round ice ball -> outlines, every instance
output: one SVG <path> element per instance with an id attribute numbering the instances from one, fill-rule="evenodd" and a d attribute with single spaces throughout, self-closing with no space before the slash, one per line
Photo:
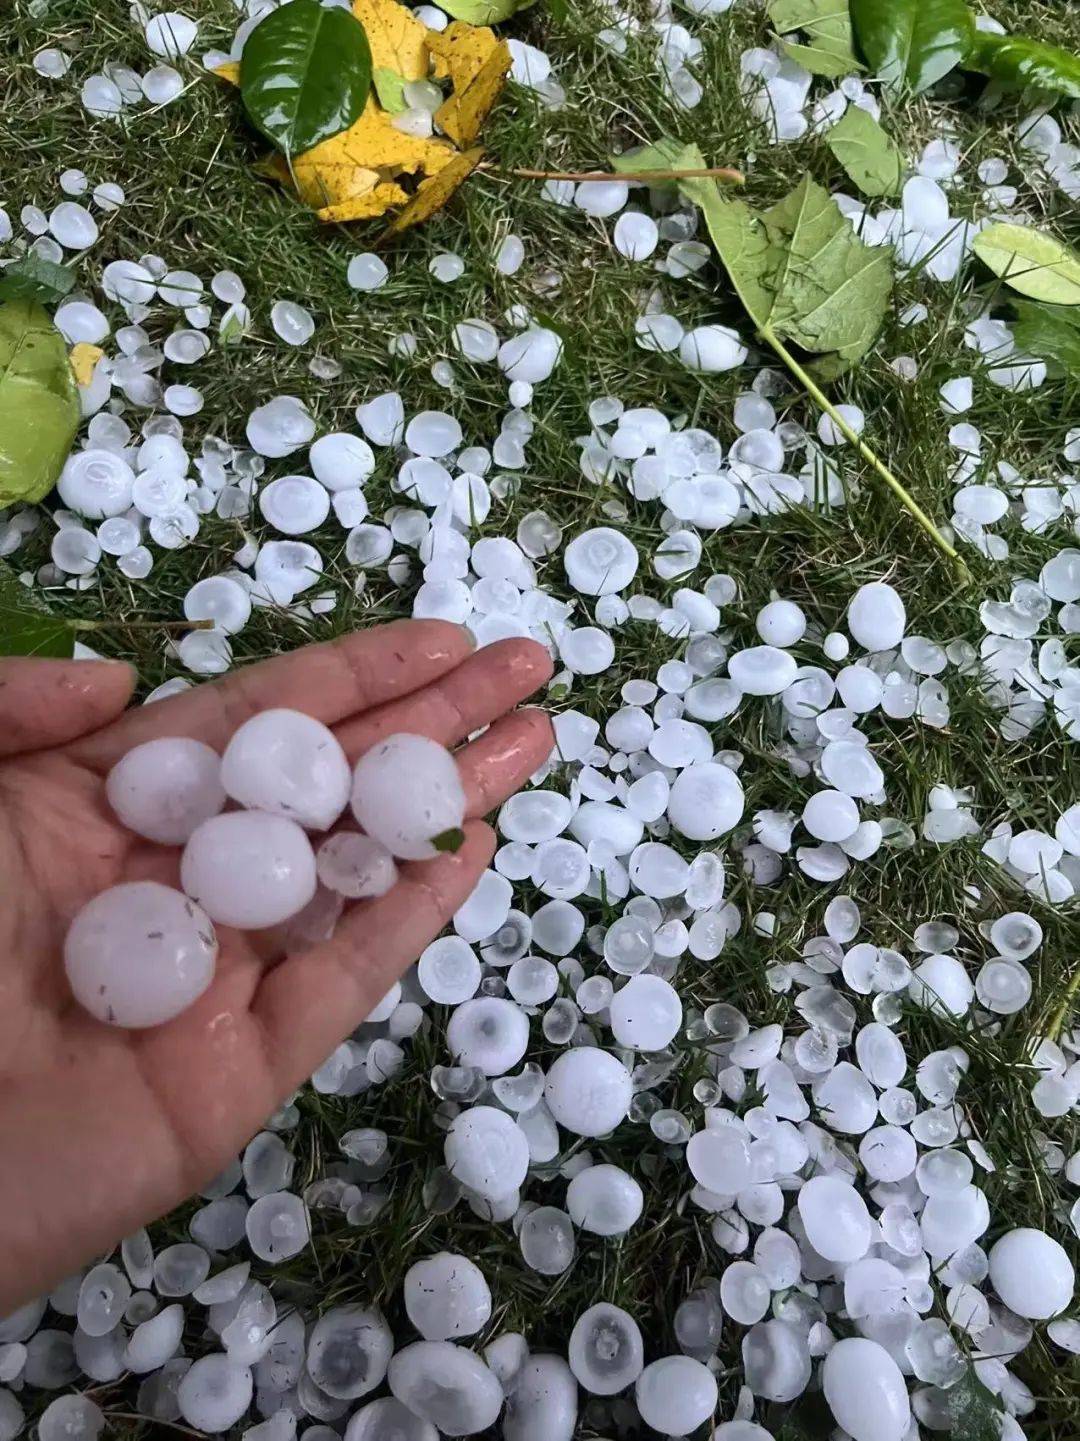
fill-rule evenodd
<path id="1" fill-rule="evenodd" d="M 744 808 L 744 791 L 738 777 L 730 767 L 717 762 L 694 763 L 681 770 L 672 783 L 668 799 L 667 813 L 673 828 L 687 839 L 701 841 L 713 840 L 733 829 L 741 819 Z"/>
<path id="2" fill-rule="evenodd" d="M 625 534 L 611 527 L 597 527 L 582 533 L 569 542 L 564 552 L 564 564 L 570 585 L 580 593 L 598 596 L 617 593 L 630 584 L 638 570 L 639 558 L 637 549 Z"/>
<path id="3" fill-rule="evenodd" d="M 678 993 L 670 983 L 660 977 L 644 974 L 631 977 L 613 997 L 610 1007 L 610 1023 L 613 1036 L 619 1045 L 646 1052 L 660 1051 L 674 1039 L 682 1024 L 682 1006 Z"/>
<path id="4" fill-rule="evenodd" d="M 756 1396 L 779 1403 L 788 1403 L 803 1393 L 810 1379 L 812 1364 L 807 1341 L 801 1330 L 791 1323 L 775 1319 L 760 1322 L 748 1331 L 742 1340 L 742 1357 L 746 1384 Z"/>
<path id="5" fill-rule="evenodd" d="M 244 929 L 260 929 L 283 922 L 302 910 L 315 895 L 317 880 L 315 856 L 306 833 L 294 820 L 258 812 L 244 811 L 217 815 L 199 825 L 188 841 L 181 858 L 181 883 L 186 893 L 201 906 L 215 922 Z"/>
<path id="6" fill-rule="evenodd" d="M 859 587 L 849 604 L 847 616 L 848 628 L 853 639 L 867 651 L 882 651 L 898 647 L 903 638 L 906 624 L 906 612 L 902 599 L 893 587 L 883 582 L 870 582 Z"/>
<path id="7" fill-rule="evenodd" d="M 211 919 L 199 906 L 178 891 L 153 881 L 125 883 L 104 891 L 87 903 L 73 920 L 64 943 L 64 966 L 75 998 L 89 1012 L 103 1022 L 131 1029 L 160 1025 L 184 1011 L 209 987 L 214 975 L 218 946 Z"/>
<path id="8" fill-rule="evenodd" d="M 220 812 L 227 799 L 221 781 L 221 761 L 216 752 L 200 741 L 184 737 L 161 737 L 134 747 L 110 770 L 106 783 L 106 796 L 115 814 L 130 831 L 162 845 L 183 845 L 198 825 Z"/>
<path id="9" fill-rule="evenodd" d="M 313 1327 L 307 1344 L 306 1361 L 307 1373 L 320 1390 L 336 1400 L 347 1401 L 361 1397 L 379 1386 L 385 1377 L 394 1348 L 392 1333 L 380 1311 L 353 1304 L 333 1307 L 322 1315 Z"/>
<path id="10" fill-rule="evenodd" d="M 1045 1320 L 1057 1315 L 1071 1304 L 1075 1281 L 1074 1269 L 1067 1254 L 1060 1244 L 1041 1230 L 1024 1227 L 1009 1231 L 996 1242 L 989 1252 L 990 1280 L 1002 1301 L 1017 1315 L 1034 1320 Z"/>
<path id="11" fill-rule="evenodd" d="M 503 997 L 483 996 L 465 1002 L 456 1008 L 446 1028 L 446 1042 L 457 1063 L 467 1067 L 476 1067 L 486 1076 L 501 1076 L 518 1064 L 527 1049 L 529 1034 L 529 1021 L 524 1011 L 514 1002 Z"/>
<path id="12" fill-rule="evenodd" d="M 253 1395 L 253 1380 L 251 1370 L 220 1353 L 214 1353 L 197 1359 L 180 1381 L 176 1396 L 180 1414 L 189 1425 L 211 1434 L 219 1434 L 234 1425 L 247 1411 Z"/>
<path id="13" fill-rule="evenodd" d="M 439 1436 L 434 1426 L 417 1416 L 394 1397 L 383 1397 L 364 1405 L 350 1417 L 345 1434 L 346 1441 L 439 1441 Z M 310 1437 L 310 1441 L 337 1441 L 338 1432 L 327 1427 L 314 1427 L 303 1433 L 305 1440 Z M 325 1428 L 326 1436 L 321 1436 Z"/>
<path id="14" fill-rule="evenodd" d="M 508 1394 L 502 1429 L 503 1441 L 572 1441 L 577 1419 L 577 1384 L 570 1368 L 561 1356 L 549 1354 L 527 1356 L 516 1374 Z"/>
<path id="15" fill-rule="evenodd" d="M 251 717 L 238 728 L 227 745 L 221 761 L 221 780 L 227 793 L 244 807 L 286 817 L 307 828 L 325 830 L 337 820 L 348 803 L 351 783 L 350 767 L 340 744 L 328 727 L 309 715 L 290 709 L 269 709 Z"/>
<path id="16" fill-rule="evenodd" d="M 672 1355 L 661 1358 L 643 1369 L 635 1384 L 635 1398 L 642 1420 L 663 1436 L 682 1437 L 690 1434 L 714 1414 L 718 1399 L 717 1380 L 704 1364 L 689 1357 Z"/>
<path id="17" fill-rule="evenodd" d="M 865 1255 L 871 1243 L 873 1227 L 866 1205 L 861 1196 L 847 1180 L 833 1174 L 811 1177 L 798 1192 L 797 1205 L 810 1245 L 825 1259 L 837 1262 L 853 1262 Z"/>
<path id="18" fill-rule="evenodd" d="M 706 1128 L 692 1135 L 686 1147 L 686 1159 L 689 1170 L 698 1184 L 719 1194 L 734 1195 L 748 1187 L 753 1179 L 749 1137 L 744 1128 L 728 1125 Z"/>
<path id="19" fill-rule="evenodd" d="M 378 743 L 361 758 L 354 771 L 351 805 L 356 819 L 365 832 L 385 845 L 397 857 L 410 860 L 429 859 L 439 853 L 435 840 L 461 828 L 465 814 L 465 797 L 456 763 L 446 748 L 425 737 L 400 732 Z"/>
<path id="20" fill-rule="evenodd" d="M 319 847 L 316 858 L 319 879 L 322 884 L 347 899 L 375 898 L 383 895 L 397 883 L 398 872 L 391 853 L 379 842 L 358 832 L 340 831 L 326 838 Z"/>
<path id="21" fill-rule="evenodd" d="M 804 635 L 807 623 L 805 615 L 801 608 L 792 601 L 778 599 L 768 603 L 756 614 L 755 627 L 763 642 L 768 645 L 785 649 L 796 644 Z"/>
<path id="22" fill-rule="evenodd" d="M 525 1133 L 508 1114 L 492 1106 L 476 1106 L 456 1116 L 447 1133 L 444 1150 L 447 1167 L 460 1183 L 486 1199 L 495 1200 L 511 1193 L 523 1183 L 529 1167 L 529 1146 Z"/>
<path id="23" fill-rule="evenodd" d="M 606 1303 L 600 1303 L 590 1307 L 579 1317 L 570 1334 L 568 1352 L 570 1368 L 581 1385 L 595 1395 L 615 1395 L 637 1380 L 644 1368 L 644 1350 L 640 1329 L 631 1316 L 620 1307 Z"/>
<path id="24" fill-rule="evenodd" d="M 628 1172 L 614 1165 L 599 1163 L 577 1173 L 570 1181 L 566 1195 L 566 1208 L 575 1225 L 581 1229 L 602 1236 L 624 1235 L 641 1217 L 644 1201 L 641 1186 Z"/>
<path id="25" fill-rule="evenodd" d="M 502 1409 L 503 1390 L 495 1374 L 471 1351 L 447 1341 L 419 1341 L 399 1350 L 389 1365 L 388 1382 L 393 1395 L 413 1412 L 450 1438 L 472 1435 L 493 1425 Z"/>
<path id="26" fill-rule="evenodd" d="M 907 1434 L 911 1418 L 906 1382 L 896 1362 L 883 1346 L 872 1340 L 856 1337 L 839 1340 L 825 1358 L 822 1373 L 824 1395 L 837 1422 L 855 1441 L 901 1441 Z"/>
<path id="27" fill-rule="evenodd" d="M 491 1315 L 492 1305 L 490 1290 L 481 1270 L 467 1257 L 443 1251 L 413 1264 L 405 1274 L 403 1285 L 404 1305 L 410 1320 L 426 1341 L 445 1341 L 475 1334 L 485 1326 Z"/>
<path id="28" fill-rule="evenodd" d="M 573 1134 L 596 1137 L 610 1133 L 628 1114 L 633 1089 L 630 1073 L 618 1058 L 591 1045 L 565 1050 L 548 1069 L 544 1098 L 555 1121 Z"/>

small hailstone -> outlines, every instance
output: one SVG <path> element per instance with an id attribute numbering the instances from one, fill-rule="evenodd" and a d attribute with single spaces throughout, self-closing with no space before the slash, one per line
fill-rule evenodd
<path id="1" fill-rule="evenodd" d="M 657 224 L 650 216 L 638 211 L 627 211 L 621 215 L 616 223 L 613 234 L 613 242 L 616 250 L 627 259 L 638 261 L 647 259 L 655 250 L 658 243 L 659 234 Z"/>
<path id="2" fill-rule="evenodd" d="M 81 90 L 81 102 L 88 113 L 96 118 L 113 118 L 119 115 L 123 108 L 123 98 L 118 87 L 103 74 L 93 74 L 84 81 Z"/>
<path id="3" fill-rule="evenodd" d="M 564 552 L 564 564 L 569 582 L 580 593 L 592 595 L 607 595 L 623 590 L 631 583 L 638 569 L 639 559 L 636 547 L 622 532 L 609 527 L 599 527 L 582 533 L 568 544 Z"/>
<path id="4" fill-rule="evenodd" d="M 860 1337 L 839 1340 L 827 1354 L 822 1370 L 822 1384 L 826 1399 L 837 1423 L 856 1441 L 903 1441 L 911 1422 L 910 1408 L 906 1383 L 902 1372 L 889 1351 L 875 1341 Z"/>
<path id="5" fill-rule="evenodd" d="M 1006 1232 L 989 1251 L 990 1280 L 1001 1300 L 1017 1315 L 1034 1320 L 1047 1320 L 1068 1308 L 1073 1298 L 1075 1282 L 1073 1266 L 1061 1245 L 1043 1232 L 1032 1228 L 1019 1228 Z"/>
<path id="6" fill-rule="evenodd" d="M 247 420 L 246 431 L 248 442 L 257 453 L 272 458 L 281 458 L 310 443 L 315 433 L 315 423 L 302 401 L 292 396 L 280 395 L 252 411 Z"/>
<path id="7" fill-rule="evenodd" d="M 446 1163 L 451 1173 L 462 1185 L 488 1199 L 495 1200 L 512 1192 L 524 1182 L 530 1161 L 528 1141 L 524 1132 L 510 1116 L 495 1107 L 480 1105 L 464 1111 L 455 1118 L 448 1131 L 445 1142 Z"/>
<path id="8" fill-rule="evenodd" d="M 254 716 L 237 728 L 221 759 L 221 783 L 228 794 L 246 808 L 284 816 L 310 829 L 327 830 L 339 817 L 349 801 L 351 781 L 350 768 L 340 744 L 331 731 L 316 719 L 295 710 L 271 709 Z"/>
<path id="9" fill-rule="evenodd" d="M 154 67 L 143 75 L 141 82 L 142 92 L 149 103 L 156 105 L 166 105 L 183 93 L 184 87 L 183 77 L 171 66 L 161 65 Z"/>
<path id="10" fill-rule="evenodd" d="M 131 507 L 135 473 L 120 455 L 102 448 L 90 448 L 72 453 L 66 461 L 57 486 L 61 500 L 72 510 L 91 519 L 100 519 L 122 514 Z"/>
<path id="11" fill-rule="evenodd" d="M 579 1383 L 594 1395 L 613 1396 L 637 1380 L 644 1367 L 644 1349 L 640 1330 L 631 1316 L 621 1308 L 607 1303 L 599 1303 L 589 1308 L 578 1318 L 569 1337 L 568 1354 L 570 1367 Z"/>
<path id="12" fill-rule="evenodd" d="M 251 1370 L 221 1353 L 212 1353 L 196 1360 L 180 1381 L 175 1397 L 182 1418 L 192 1427 L 214 1434 L 228 1430 L 244 1415 L 250 1405 L 254 1388 Z"/>
<path id="13" fill-rule="evenodd" d="M 638 1410 L 644 1423 L 664 1436 L 679 1437 L 689 1435 L 715 1414 L 718 1401 L 717 1381 L 710 1370 L 702 1363 L 687 1356 L 670 1355 L 653 1362 L 644 1368 L 636 1382 L 634 1395 Z"/>
<path id="14" fill-rule="evenodd" d="M 513 234 L 508 234 L 502 240 L 496 252 L 494 259 L 495 268 L 501 274 L 508 276 L 515 274 L 523 262 L 525 253 L 524 246 L 520 238 Z"/>
<path id="15" fill-rule="evenodd" d="M 393 1338 L 386 1321 L 378 1310 L 364 1308 L 358 1305 L 334 1306 L 325 1311 L 313 1327 L 307 1345 L 305 1370 L 320 1391 L 339 1401 L 348 1401 L 365 1395 L 382 1384 L 393 1352 Z"/>
<path id="16" fill-rule="evenodd" d="M 561 1053 L 549 1068 L 545 1088 L 545 1100 L 556 1122 L 575 1135 L 598 1136 L 609 1134 L 628 1113 L 632 1093 L 632 1080 L 625 1066 L 616 1057 L 594 1047 L 579 1047 Z"/>
<path id="17" fill-rule="evenodd" d="M 600 1236 L 624 1235 L 639 1219 L 643 1210 L 644 1198 L 640 1185 L 629 1173 L 613 1165 L 602 1164 L 586 1168 L 572 1179 L 566 1192 L 566 1207 L 575 1225 L 584 1230 Z"/>
<path id="18" fill-rule="evenodd" d="M 264 487 L 259 494 L 259 506 L 264 519 L 278 531 L 286 535 L 305 534 L 319 527 L 327 518 L 330 508 L 330 498 L 326 488 L 308 475 L 290 475 L 277 478 Z"/>
<path id="19" fill-rule="evenodd" d="M 866 1254 L 872 1239 L 872 1223 L 861 1195 L 845 1180 L 833 1175 L 820 1175 L 809 1179 L 799 1191 L 797 1199 L 799 1213 L 805 1227 L 808 1240 L 817 1252 L 828 1260 L 848 1262 L 856 1261 Z"/>
<path id="20" fill-rule="evenodd" d="M 60 188 L 66 195 L 73 196 L 84 194 L 89 187 L 89 182 L 85 172 L 77 168 L 70 168 L 63 171 L 59 178 Z"/>
<path id="21" fill-rule="evenodd" d="M 893 587 L 883 582 L 871 582 L 859 587 L 849 604 L 847 617 L 849 629 L 854 640 L 868 651 L 884 651 L 898 646 L 903 638 L 906 622 L 906 612 L 902 600 Z"/>
<path id="22" fill-rule="evenodd" d="M 338 832 L 322 842 L 316 856 L 318 877 L 322 884 L 348 899 L 374 898 L 383 895 L 396 884 L 398 873 L 390 852 L 377 841 L 356 832 Z"/>
<path id="23" fill-rule="evenodd" d="M 359 254 L 351 258 L 347 266 L 346 279 L 349 286 L 357 291 L 370 292 L 383 288 L 389 277 L 389 271 L 385 263 L 378 255 L 369 252 Z"/>
<path id="24" fill-rule="evenodd" d="M 666 812 L 675 830 L 690 840 L 711 841 L 732 830 L 742 818 L 744 803 L 743 788 L 735 772 L 727 766 L 708 761 L 691 764 L 681 771 L 672 783 Z"/>
<path id="25" fill-rule="evenodd" d="M 101 547 L 96 537 L 84 528 L 76 526 L 64 526 L 54 537 L 50 547 L 51 558 L 57 569 L 69 575 L 84 576 L 91 575 L 101 558 Z"/>
<path id="26" fill-rule="evenodd" d="M 64 966 L 75 997 L 97 1020 L 136 1029 L 162 1024 L 188 1007 L 204 992 L 213 979 L 218 947 L 212 924 L 202 910 L 178 892 L 152 881 L 127 883 L 104 891 L 86 904 L 73 920 L 64 943 Z"/>
<path id="27" fill-rule="evenodd" d="M 465 262 L 460 256 L 447 252 L 442 252 L 434 256 L 429 263 L 429 270 L 433 277 L 442 283 L 449 284 L 460 278 L 465 272 Z"/>
<path id="28" fill-rule="evenodd" d="M 396 1353 L 389 1365 L 388 1380 L 391 1392 L 409 1411 L 447 1435 L 464 1436 L 486 1430 L 493 1425 L 502 1409 L 504 1398 L 503 1389 L 494 1373 L 471 1351 L 447 1341 L 425 1341 L 409 1344 Z"/>
<path id="29" fill-rule="evenodd" d="M 183 845 L 201 822 L 219 813 L 225 804 L 220 757 L 209 747 L 195 739 L 162 737 L 136 746 L 117 762 L 107 776 L 106 793 L 110 805 L 122 823 L 137 834 L 164 845 Z"/>
<path id="30" fill-rule="evenodd" d="M 195 21 L 181 12 L 164 12 L 151 17 L 144 26 L 145 39 L 149 49 L 156 55 L 167 58 L 175 58 L 186 54 L 197 40 L 198 28 Z"/>
<path id="31" fill-rule="evenodd" d="M 438 1004 L 459 1005 L 475 995 L 481 980 L 481 967 L 471 947 L 458 936 L 443 936 L 430 943 L 419 959 L 417 977 L 425 995 Z"/>
<path id="32" fill-rule="evenodd" d="M 791 601 L 775 600 L 762 607 L 756 617 L 755 626 L 761 639 L 768 645 L 783 648 L 787 648 L 798 643 L 806 631 L 806 617 L 800 607 Z"/>
<path id="33" fill-rule="evenodd" d="M 54 79 L 62 78 L 67 72 L 71 64 L 71 57 L 58 49 L 49 47 L 41 50 L 34 55 L 33 64 L 35 71 L 44 77 Z"/>
<path id="34" fill-rule="evenodd" d="M 691 370 L 704 373 L 715 373 L 733 369 L 744 362 L 748 353 L 736 330 L 716 324 L 699 327 L 686 333 L 679 343 L 679 356 L 684 365 Z"/>
<path id="35" fill-rule="evenodd" d="M 254 1201 L 247 1213 L 245 1224 L 246 1235 L 253 1254 L 262 1260 L 275 1264 L 299 1254 L 310 1242 L 310 1222 L 307 1207 L 299 1196 L 287 1191 L 282 1191 L 263 1196 Z"/>
<path id="36" fill-rule="evenodd" d="M 488 322 L 481 319 L 470 318 L 459 322 L 454 327 L 452 334 L 454 346 L 464 358 L 474 363 L 489 363 L 497 357 L 500 342 L 495 328 Z"/>
<path id="37" fill-rule="evenodd" d="M 309 449 L 309 462 L 316 479 L 332 493 L 364 485 L 375 469 L 375 457 L 369 445 L 359 437 L 343 431 L 320 436 Z"/>
<path id="38" fill-rule="evenodd" d="M 271 324 L 277 336 L 291 346 L 304 345 L 314 335 L 315 323 L 310 312 L 304 306 L 285 300 L 280 300 L 273 305 L 270 312 Z"/>
<path id="39" fill-rule="evenodd" d="M 445 1341 L 476 1334 L 488 1323 L 492 1309 L 491 1293 L 482 1272 L 471 1260 L 463 1256 L 441 1252 L 413 1264 L 405 1274 L 403 1285 L 404 1305 L 410 1320 L 426 1341 Z"/>
<path id="40" fill-rule="evenodd" d="M 181 860 L 181 881 L 185 891 L 221 924 L 256 930 L 283 922 L 299 912 L 314 897 L 317 880 L 315 858 L 308 838 L 297 823 L 282 816 L 252 812 L 234 812 L 216 816 L 197 827 L 186 845 Z"/>
<path id="41" fill-rule="evenodd" d="M 497 358 L 500 368 L 510 381 L 522 380 L 534 385 L 548 379 L 562 355 L 563 345 L 561 337 L 551 330 L 536 327 L 528 329 L 500 345 Z"/>
<path id="42" fill-rule="evenodd" d="M 586 181 L 578 183 L 574 196 L 574 204 L 588 215 L 598 218 L 609 217 L 622 209 L 627 202 L 629 191 L 628 183 L 615 179 L 610 180 Z"/>
<path id="43" fill-rule="evenodd" d="M 246 288 L 242 280 L 235 272 L 227 270 L 216 272 L 211 281 L 211 289 L 215 297 L 227 305 L 238 304 L 244 300 L 246 293 Z"/>

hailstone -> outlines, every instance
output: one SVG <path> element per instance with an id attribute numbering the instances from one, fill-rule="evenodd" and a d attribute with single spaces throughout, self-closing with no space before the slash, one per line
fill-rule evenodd
<path id="1" fill-rule="evenodd" d="M 315 895 L 317 880 L 315 856 L 306 834 L 296 822 L 281 816 L 243 810 L 215 816 L 199 825 L 189 839 L 181 857 L 181 882 L 184 889 L 216 923 L 247 929 L 258 929 L 278 924 L 297 914 Z"/>
<path id="2" fill-rule="evenodd" d="M 132 748 L 114 766 L 106 779 L 106 796 L 115 814 L 130 831 L 163 845 L 183 845 L 197 825 L 222 811 L 227 796 L 221 782 L 221 761 L 216 752 L 198 740 L 182 737 L 160 737 Z"/>
<path id="3" fill-rule="evenodd" d="M 455 760 L 443 746 L 425 737 L 400 732 L 379 742 L 360 759 L 354 771 L 351 806 L 356 819 L 364 831 L 387 847 L 395 857 L 410 860 L 430 859 L 452 842 L 453 833 L 459 832 L 465 818 L 465 796 Z"/>
<path id="4" fill-rule="evenodd" d="M 338 740 L 326 726 L 314 718 L 296 710 L 270 709 L 253 716 L 237 729 L 226 748 L 221 763 L 221 780 L 229 796 L 250 809 L 284 816 L 307 828 L 325 830 L 337 820 L 348 803 L 351 782 L 349 765 Z"/>

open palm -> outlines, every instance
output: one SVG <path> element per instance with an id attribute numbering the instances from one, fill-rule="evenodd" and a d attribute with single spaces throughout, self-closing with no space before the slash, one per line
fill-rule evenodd
<path id="1" fill-rule="evenodd" d="M 133 681 L 128 667 L 95 662 L 0 659 L 0 1210 L 6 1239 L 0 1263 L 0 1315 L 36 1294 L 196 1190 L 221 1169 L 280 1102 L 356 1027 L 467 897 L 493 853 L 492 831 L 478 819 L 520 786 L 551 749 L 551 726 L 537 710 L 507 714 L 551 674 L 544 648 L 528 641 L 505 641 L 473 655 L 466 631 L 426 620 L 379 627 L 254 666 L 152 706 L 125 711 Z M 109 769 L 132 745 L 159 736 L 194 736 L 219 750 L 247 716 L 272 706 L 299 708 L 332 726 L 353 761 L 383 735 L 411 730 L 452 746 L 488 725 L 457 757 L 470 808 L 465 843 L 457 854 L 403 867 L 400 881 L 386 896 L 349 907 L 329 940 L 296 954 L 273 935 L 218 928 L 220 951 L 215 981 L 194 1006 L 166 1025 L 143 1032 L 101 1025 L 74 1003 L 62 967 L 62 941 L 73 915 L 95 894 L 124 880 L 152 879 L 178 885 L 179 851 L 152 845 L 125 831 L 106 806 L 104 781 Z"/>

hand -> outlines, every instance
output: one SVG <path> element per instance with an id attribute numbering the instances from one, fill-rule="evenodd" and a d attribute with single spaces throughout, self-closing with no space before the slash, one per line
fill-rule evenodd
<path id="1" fill-rule="evenodd" d="M 507 713 L 548 678 L 552 668 L 545 649 L 530 641 L 505 641 L 474 654 L 464 629 L 432 620 L 386 625 L 253 666 L 172 699 L 125 712 L 134 677 L 122 663 L 0 659 L 0 1210 L 5 1226 L 0 1269 L 0 1316 L 29 1299 L 197 1190 L 226 1165 L 258 1127 L 364 1018 L 468 896 L 494 852 L 494 833 L 478 819 L 519 787 L 551 751 L 551 727 L 538 710 Z M 272 706 L 300 708 L 332 726 L 352 762 L 385 734 L 410 730 L 454 747 L 485 724 L 491 728 L 456 753 L 470 807 L 465 843 L 456 854 L 402 867 L 400 882 L 384 897 L 350 906 L 327 942 L 288 956 L 270 933 L 242 933 L 218 926 L 220 950 L 215 981 L 197 1003 L 170 1023 L 142 1032 L 104 1026 L 81 1009 L 71 996 L 61 962 L 64 936 L 74 914 L 96 893 L 125 880 L 154 879 L 178 887 L 179 851 L 156 846 L 127 832 L 108 810 L 103 782 L 110 768 L 131 746 L 158 736 L 195 736 L 219 750 L 249 715 Z"/>

